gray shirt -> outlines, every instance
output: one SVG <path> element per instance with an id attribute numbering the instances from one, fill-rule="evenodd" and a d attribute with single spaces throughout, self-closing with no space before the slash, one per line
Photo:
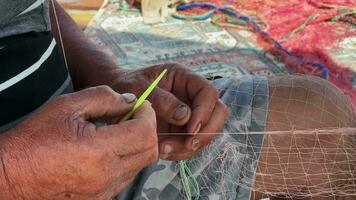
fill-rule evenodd
<path id="1" fill-rule="evenodd" d="M 0 38 L 6 37 L 8 36 L 21 34 L 33 31 L 39 32 L 48 31 L 50 30 L 49 9 L 48 0 L 0 0 Z"/>

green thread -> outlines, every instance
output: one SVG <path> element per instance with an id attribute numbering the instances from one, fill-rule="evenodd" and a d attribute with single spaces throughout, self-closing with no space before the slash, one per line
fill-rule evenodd
<path id="1" fill-rule="evenodd" d="M 241 19 L 220 14 L 217 14 L 211 17 L 211 23 L 219 27 L 236 28 L 238 28 L 242 26 L 246 26 L 247 24 L 247 22 Z M 265 29 L 268 29 L 269 27 L 267 23 L 265 22 L 261 22 L 265 25 Z M 220 18 L 221 20 L 222 18 L 226 19 L 226 22 L 219 22 Z"/>
<path id="2" fill-rule="evenodd" d="M 230 23 L 225 23 L 217 21 L 223 18 L 223 15 L 217 14 L 219 15 L 214 15 L 211 19 L 211 23 L 217 26 L 222 27 L 236 28 L 240 26 L 239 25 L 235 25 L 237 24 L 230 22 L 232 21 L 227 21 Z M 232 17 L 227 17 L 230 18 Z"/>
<path id="3" fill-rule="evenodd" d="M 182 160 L 178 162 L 179 171 L 181 178 L 183 187 L 186 197 L 187 200 L 193 200 L 191 199 L 198 200 L 200 199 L 200 189 L 199 184 L 197 180 L 193 175 L 188 165 L 186 160 Z"/>
<path id="4" fill-rule="evenodd" d="M 343 14 L 336 16 L 330 19 L 330 21 L 335 22 L 339 21 L 342 17 L 351 16 L 356 15 L 356 11 L 352 11 L 352 12 L 343 13 Z"/>
<path id="5" fill-rule="evenodd" d="M 248 25 L 247 24 L 247 22 L 241 19 L 233 17 L 227 16 L 226 15 L 226 19 L 228 23 L 236 24 L 242 26 Z"/>
<path id="6" fill-rule="evenodd" d="M 122 0 L 112 0 L 113 3 L 118 5 L 118 7 L 120 11 L 135 12 L 139 12 L 140 10 L 136 8 L 131 8 L 131 7 L 126 1 Z"/>
<path id="7" fill-rule="evenodd" d="M 282 38 L 280 41 L 281 42 L 286 41 L 286 40 L 294 35 L 299 32 L 305 29 L 307 25 L 311 23 L 313 21 L 318 18 L 319 15 L 315 14 L 317 15 L 312 15 L 307 18 L 303 23 L 303 24 L 299 26 L 290 32 L 288 33 L 284 36 Z"/>
<path id="8" fill-rule="evenodd" d="M 309 16 L 304 22 L 304 23 L 295 29 L 288 33 L 284 36 L 282 38 L 280 41 L 281 42 L 286 41 L 286 40 L 294 35 L 299 32 L 305 29 L 307 25 L 318 18 L 318 15 L 311 15 L 313 16 Z M 350 12 L 346 12 L 337 16 L 330 18 L 329 21 L 334 22 L 338 22 L 342 17 L 351 16 L 352 16 L 356 14 L 356 11 L 352 11 Z M 347 10 L 347 7 L 340 7 L 340 10 L 345 11 L 346 8 Z"/>

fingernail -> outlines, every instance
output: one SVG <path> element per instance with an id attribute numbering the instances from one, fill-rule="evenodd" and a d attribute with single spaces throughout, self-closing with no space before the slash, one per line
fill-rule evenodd
<path id="1" fill-rule="evenodd" d="M 195 134 L 199 132 L 201 128 L 201 123 L 199 123 L 196 127 L 193 132 L 193 134 Z"/>
<path id="2" fill-rule="evenodd" d="M 199 149 L 200 145 L 200 143 L 198 139 L 193 139 L 192 144 L 192 150 L 195 151 Z"/>
<path id="3" fill-rule="evenodd" d="M 173 150 L 172 146 L 168 144 L 164 144 L 163 147 L 163 155 L 169 155 Z"/>
<path id="4" fill-rule="evenodd" d="M 128 103 L 129 104 L 134 102 L 136 100 L 136 96 L 134 94 L 130 93 L 125 93 L 121 95 L 123 96 L 123 97 L 127 104 Z"/>
<path id="5" fill-rule="evenodd" d="M 174 120 L 177 120 L 178 121 L 184 118 L 188 113 L 188 107 L 186 105 L 182 105 L 174 112 L 173 116 Z"/>
<path id="6" fill-rule="evenodd" d="M 161 159 L 167 159 L 172 151 L 173 151 L 173 147 L 172 146 L 168 144 L 164 144 L 162 147 L 162 148 L 160 156 Z"/>

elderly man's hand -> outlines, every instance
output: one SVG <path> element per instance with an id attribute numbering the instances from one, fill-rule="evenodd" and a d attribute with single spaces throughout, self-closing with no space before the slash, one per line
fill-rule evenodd
<path id="1" fill-rule="evenodd" d="M 177 64 L 166 64 L 147 68 L 140 70 L 119 71 L 115 77 L 118 77 L 112 87 L 119 92 L 128 91 L 140 95 L 160 73 L 164 68 L 168 69 L 168 73 L 151 95 L 149 98 L 158 116 L 158 126 L 160 149 L 160 157 L 164 159 L 176 160 L 187 159 L 194 155 L 199 150 L 211 142 L 211 141 L 222 128 L 227 114 L 226 106 L 218 99 L 218 92 L 216 88 L 204 78 Z"/>
<path id="2" fill-rule="evenodd" d="M 158 149 L 156 127 L 156 117 L 150 103 L 146 102 L 137 110 L 132 119 L 122 123 L 98 127 L 94 125 L 91 121 L 98 118 L 103 119 L 121 116 L 128 112 L 133 106 L 135 98 L 133 94 L 119 94 L 107 87 L 101 86 L 62 96 L 54 100 L 16 128 L 0 136 L 0 199 L 109 199 L 120 192 L 135 176 L 140 170 L 158 159 Z"/>

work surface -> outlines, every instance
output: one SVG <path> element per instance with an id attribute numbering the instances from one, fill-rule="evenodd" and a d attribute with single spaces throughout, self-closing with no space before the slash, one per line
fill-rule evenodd
<path id="1" fill-rule="evenodd" d="M 265 52 L 255 44 L 256 38 L 248 31 L 243 30 L 237 31 L 233 31 L 223 30 L 213 25 L 209 22 L 191 22 L 174 19 L 170 19 L 165 23 L 150 26 L 143 23 L 143 19 L 139 12 L 118 12 L 117 5 L 110 4 L 99 12 L 93 21 L 87 28 L 85 32 L 91 40 L 100 45 L 111 55 L 116 59 L 118 64 L 122 67 L 129 68 L 137 68 L 160 63 L 171 62 L 177 62 L 189 67 L 198 72 L 208 77 L 223 77 L 231 75 L 237 76 L 249 73 L 261 75 L 275 73 L 287 73 L 287 70 L 282 63 L 276 60 L 274 56 Z"/>
<path id="2" fill-rule="evenodd" d="M 179 62 L 208 77 L 217 77 L 250 73 L 260 75 L 268 75 L 274 73 L 283 73 L 294 72 L 312 74 L 318 74 L 319 70 L 291 61 L 286 56 L 275 51 L 273 44 L 266 44 L 259 35 L 242 26 L 238 28 L 228 29 L 217 27 L 208 21 L 192 22 L 170 19 L 165 23 L 151 26 L 144 24 L 140 12 L 120 11 L 118 4 L 109 4 L 99 11 L 86 30 L 86 34 L 96 43 L 102 45 L 104 49 L 113 56 L 122 67 L 135 68 L 166 62 Z M 240 2 L 238 9 L 258 22 L 276 39 L 280 41 L 289 33 L 305 22 L 309 15 L 315 16 L 318 21 L 291 35 L 281 43 L 297 55 L 308 61 L 315 62 L 325 65 L 329 71 L 329 80 L 350 95 L 356 106 L 355 74 L 352 70 L 356 65 L 356 36 L 355 25 L 346 23 L 332 23 L 326 20 L 331 16 L 338 15 L 337 11 L 330 9 L 318 9 L 326 5 L 305 5 L 304 0 L 297 4 L 294 0 L 290 0 L 278 5 L 276 1 L 265 1 L 258 6 L 250 1 L 248 6 Z M 288 10 L 292 13 L 278 16 L 278 12 Z M 299 9 L 302 14 L 298 16 L 293 9 Z M 192 9 L 191 13 L 200 12 Z M 271 12 L 264 12 L 262 8 Z M 289 27 L 285 27 L 289 24 L 293 24 Z"/>

